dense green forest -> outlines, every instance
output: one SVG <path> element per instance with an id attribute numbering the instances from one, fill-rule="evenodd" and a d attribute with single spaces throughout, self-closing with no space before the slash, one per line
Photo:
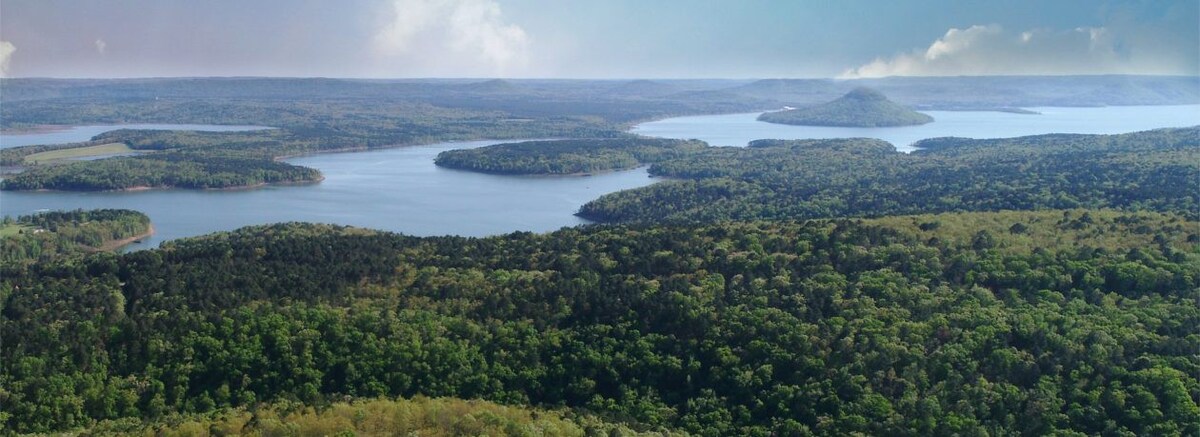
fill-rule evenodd
<path id="1" fill-rule="evenodd" d="M 547 175 L 578 174 L 630 168 L 645 164 L 677 158 L 708 147 L 705 142 L 652 138 L 622 138 L 618 139 L 596 139 L 533 141 L 501 144 L 472 149 L 463 149 L 441 152 L 434 161 L 438 166 L 498 174 L 543 174 Z"/>
<path id="2" fill-rule="evenodd" d="M 857 88 L 836 100 L 814 106 L 763 113 L 756 119 L 767 122 L 795 125 L 855 127 L 880 127 L 918 125 L 933 122 L 933 118 L 891 101 L 885 96 L 877 91 L 867 88 Z"/>
<path id="3" fill-rule="evenodd" d="M 1110 135 L 1053 134 L 1007 139 L 983 140 L 944 138 L 921 141 L 914 146 L 924 149 L 911 154 L 899 153 L 887 142 L 868 139 L 801 140 L 759 140 L 744 148 L 711 148 L 680 158 L 652 164 L 650 174 L 681 179 L 605 195 L 581 207 L 580 216 L 595 220 L 621 222 L 671 222 L 893 215 L 929 212 L 1019 210 L 1058 208 L 1121 208 L 1179 212 L 1194 217 L 1200 210 L 1200 192 L 1194 188 L 1200 177 L 1200 127 Z"/>
<path id="4" fill-rule="evenodd" d="M 0 223 L 0 263 L 16 263 L 43 262 L 67 255 L 113 249 L 113 245 L 123 240 L 147 234 L 152 231 L 149 217 L 137 211 L 114 209 L 54 211 L 12 218 L 6 215 Z"/>
<path id="5" fill-rule="evenodd" d="M 327 225 L 277 224 L 169 242 L 162 249 L 5 267 L 0 272 L 0 422 L 8 432 L 43 432 L 90 425 L 101 419 L 140 418 L 148 421 L 286 400 L 320 408 L 348 398 L 444 396 L 576 411 L 643 430 L 665 427 L 705 435 L 870 435 L 1029 434 L 1196 435 L 1200 430 L 1199 335 L 1200 223 L 1173 215 L 1095 210 L 966 213 L 860 220 L 780 221 L 677 226 L 598 226 L 485 238 L 446 237 L 420 238 Z"/>

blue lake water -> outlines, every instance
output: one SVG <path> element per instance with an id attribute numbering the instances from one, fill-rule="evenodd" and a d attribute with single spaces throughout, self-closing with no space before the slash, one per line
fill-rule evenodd
<path id="1" fill-rule="evenodd" d="M 454 234 L 470 236 L 483 236 L 519 231 L 544 232 L 588 222 L 573 215 L 581 205 L 605 193 L 647 185 L 653 182 L 644 168 L 589 176 L 537 177 L 490 175 L 436 167 L 432 160 L 441 151 L 485 146 L 498 141 L 448 143 L 362 152 L 327 154 L 288 159 L 292 163 L 321 169 L 326 178 L 323 182 L 309 185 L 277 186 L 231 191 L 169 190 L 82 193 L 62 192 L 0 192 L 0 214 L 23 215 L 46 209 L 126 208 L 148 213 L 157 230 L 155 236 L 132 248 L 157 246 L 160 241 L 233 229 L 249 225 L 291 221 L 303 221 L 360 226 L 424 236 Z"/>
<path id="2" fill-rule="evenodd" d="M 926 125 L 882 128 L 860 128 L 797 126 L 760 122 L 755 119 L 760 113 L 751 113 L 680 117 L 645 123 L 635 126 L 631 132 L 649 136 L 685 139 L 700 139 L 716 146 L 745 146 L 750 140 L 770 138 L 777 139 L 834 138 L 862 137 L 882 139 L 891 143 L 901 151 L 912 151 L 911 144 L 921 139 L 951 136 L 971 138 L 999 138 L 1054 133 L 1108 134 L 1132 132 L 1167 127 L 1182 127 L 1200 125 L 1200 105 L 1180 105 L 1176 106 L 1126 106 L 1087 108 L 1026 108 L 1041 114 L 1021 114 L 979 111 L 921 111 L 934 117 L 935 121 Z"/>
<path id="3" fill-rule="evenodd" d="M 440 151 L 484 146 L 498 141 L 448 143 L 364 152 L 313 155 L 286 160 L 321 170 L 327 178 L 319 184 L 226 191 L 156 190 L 137 192 L 77 193 L 61 192 L 0 192 L 0 215 L 23 215 L 39 211 L 84 208 L 127 208 L 146 212 L 154 223 L 158 234 L 132 249 L 156 246 L 162 241 L 265 223 L 303 221 L 360 226 L 417 235 L 447 235 L 485 236 L 516 231 L 543 232 L 587 222 L 572 215 L 579 206 L 606 193 L 653 184 L 644 168 L 585 177 L 526 177 L 491 175 L 439 168 L 432 161 Z M 1077 133 L 1116 133 L 1200 124 L 1200 105 L 1180 106 L 1081 108 L 1030 108 L 1043 114 L 1028 115 L 993 112 L 929 112 L 937 121 L 923 126 L 896 128 L 831 128 L 779 125 L 754 121 L 757 113 L 675 118 L 641 124 L 631 131 L 640 134 L 676 138 L 699 138 L 714 145 L 743 146 L 750 140 L 764 138 L 872 137 L 887 140 L 902 150 L 919 139 L 946 136 L 989 138 L 1060 132 Z M 0 136 L 0 143 L 11 145 L 83 141 L 108 129 L 154 126 L 169 129 L 218 130 L 247 130 L 259 126 L 125 125 L 113 127 L 86 126 L 66 131 Z"/>

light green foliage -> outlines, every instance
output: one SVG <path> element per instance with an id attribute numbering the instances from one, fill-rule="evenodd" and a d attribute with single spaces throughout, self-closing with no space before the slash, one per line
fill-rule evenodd
<path id="1" fill-rule="evenodd" d="M 24 157 L 24 163 L 45 163 L 54 161 L 75 159 L 120 154 L 127 154 L 134 151 L 123 143 L 106 143 L 97 145 L 47 151 L 31 154 Z"/>
<path id="2" fill-rule="evenodd" d="M 567 411 L 544 410 L 501 405 L 486 401 L 445 398 L 433 399 L 419 396 L 411 399 L 377 399 L 335 403 L 318 409 L 301 404 L 285 402 L 257 407 L 250 411 L 243 408 L 222 411 L 209 415 L 174 415 L 152 422 L 128 419 L 104 421 L 85 430 L 85 434 L 95 436 L 118 435 L 172 436 L 219 435 L 271 436 L 401 435 L 440 436 L 547 436 L 580 437 L 592 435 L 653 436 L 684 435 L 666 430 L 636 431 L 622 425 L 603 422 L 593 417 L 580 415 Z"/>

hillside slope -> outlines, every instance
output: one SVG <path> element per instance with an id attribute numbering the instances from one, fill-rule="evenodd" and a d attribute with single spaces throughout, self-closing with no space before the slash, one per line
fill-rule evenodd
<path id="1" fill-rule="evenodd" d="M 852 127 L 881 127 L 918 125 L 932 122 L 933 118 L 891 101 L 884 95 L 872 89 L 860 87 L 853 90 L 836 100 L 815 106 L 765 113 L 759 116 L 759 120 L 773 123 L 798 125 Z"/>

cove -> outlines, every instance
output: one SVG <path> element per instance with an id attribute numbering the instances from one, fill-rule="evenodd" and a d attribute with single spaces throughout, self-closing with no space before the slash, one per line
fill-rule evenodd
<path id="1" fill-rule="evenodd" d="M 300 221 L 351 225 L 421 236 L 444 235 L 483 236 L 519 231 L 543 232 L 590 222 L 573 215 L 582 204 L 604 194 L 654 183 L 644 168 L 588 176 L 534 177 L 491 175 L 439 168 L 432 161 L 440 151 L 486 146 L 500 141 L 457 142 L 360 152 L 322 154 L 288 159 L 291 163 L 320 169 L 327 179 L 318 184 L 264 187 L 244 190 L 154 190 L 135 192 L 0 192 L 0 214 L 22 215 L 44 210 L 119 208 L 139 210 L 149 215 L 158 232 L 151 238 L 128 249 L 156 247 L 161 241 L 236 229 L 244 226 L 279 222 Z"/>

